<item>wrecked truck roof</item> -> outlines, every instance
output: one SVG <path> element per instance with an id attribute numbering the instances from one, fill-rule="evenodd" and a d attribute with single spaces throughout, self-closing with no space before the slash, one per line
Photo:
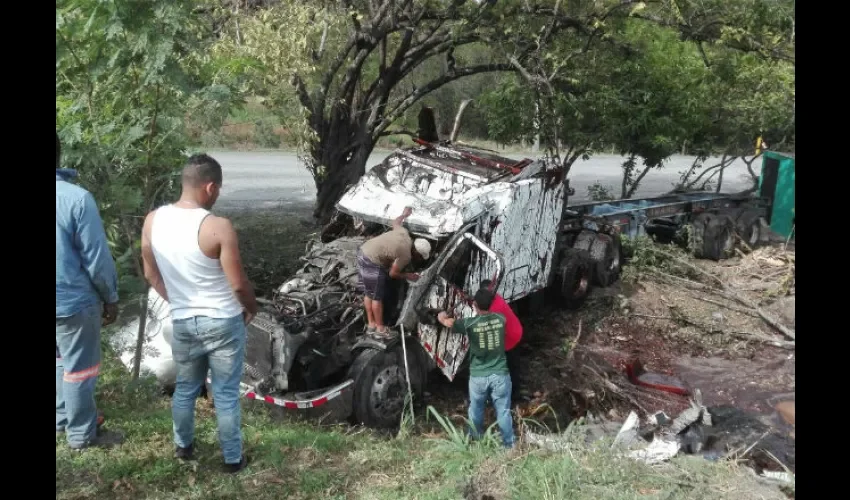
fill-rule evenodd
<path id="1" fill-rule="evenodd" d="M 474 219 L 493 204 L 502 205 L 509 202 L 512 183 L 530 176 L 541 168 L 542 163 L 527 159 L 520 162 L 474 148 L 453 146 L 426 147 L 397 150 L 368 172 L 342 196 L 336 207 L 341 211 L 366 221 L 388 224 L 402 213 L 404 207 L 411 206 L 414 213 L 405 221 L 412 232 L 439 238 L 454 233 L 467 222 Z"/>

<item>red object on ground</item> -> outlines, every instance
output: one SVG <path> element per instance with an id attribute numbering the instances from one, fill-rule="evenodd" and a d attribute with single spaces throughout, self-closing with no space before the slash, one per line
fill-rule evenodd
<path id="1" fill-rule="evenodd" d="M 691 395 L 691 391 L 681 380 L 671 376 L 655 373 L 645 371 L 642 364 L 639 360 L 634 360 L 626 364 L 626 374 L 631 383 L 641 386 L 685 396 Z"/>
<path id="2" fill-rule="evenodd" d="M 505 350 L 509 351 L 515 347 L 520 341 L 523 333 L 523 329 L 519 320 L 510 307 L 500 295 L 496 294 L 494 301 L 490 308 L 490 312 L 501 314 L 506 317 Z"/>

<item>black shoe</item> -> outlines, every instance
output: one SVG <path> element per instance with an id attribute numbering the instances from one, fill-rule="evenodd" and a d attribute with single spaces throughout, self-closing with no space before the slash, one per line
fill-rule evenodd
<path id="1" fill-rule="evenodd" d="M 243 454 L 242 459 L 239 463 L 235 464 L 224 464 L 223 472 L 230 474 L 234 474 L 239 472 L 247 467 L 248 461 L 247 456 Z"/>
<path id="2" fill-rule="evenodd" d="M 114 432 L 98 430 L 96 436 L 88 441 L 80 445 L 69 445 L 70 448 L 75 451 L 82 451 L 91 448 L 109 448 L 117 446 L 123 443 L 124 439 L 123 435 Z"/>
<path id="3" fill-rule="evenodd" d="M 175 453 L 175 457 L 180 460 L 189 461 L 194 459 L 193 454 L 193 446 L 191 443 L 187 448 L 176 447 Z"/>

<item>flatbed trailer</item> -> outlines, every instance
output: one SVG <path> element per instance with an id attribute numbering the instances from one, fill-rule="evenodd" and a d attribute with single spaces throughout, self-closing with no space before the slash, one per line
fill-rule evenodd
<path id="1" fill-rule="evenodd" d="M 697 192 L 673 193 L 652 197 L 575 204 L 566 206 L 561 229 L 566 234 L 565 243 L 567 247 L 589 251 L 592 269 L 593 283 L 598 286 L 609 286 L 618 276 L 622 262 L 619 236 L 634 238 L 647 236 L 663 243 L 677 243 L 688 248 L 695 257 L 719 260 L 731 256 L 738 241 L 753 248 L 764 238 L 766 229 L 765 219 L 770 200 L 744 193 L 718 193 L 701 191 Z M 604 235 L 610 239 L 603 244 L 594 241 Z"/>

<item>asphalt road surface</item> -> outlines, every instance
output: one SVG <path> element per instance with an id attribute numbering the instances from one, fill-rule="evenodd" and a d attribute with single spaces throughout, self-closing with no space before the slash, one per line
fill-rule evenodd
<path id="1" fill-rule="evenodd" d="M 308 207 L 315 199 L 315 186 L 309 173 L 299 161 L 295 153 L 288 152 L 210 152 L 221 164 L 224 172 L 224 182 L 218 207 L 227 209 L 287 207 L 296 208 Z M 615 195 L 619 195 L 622 174 L 621 165 L 624 157 L 613 155 L 597 155 L 586 161 L 578 160 L 573 166 L 570 173 L 570 182 L 576 193 L 569 201 L 575 203 L 587 200 L 587 187 L 597 182 L 609 187 Z M 678 179 L 681 172 L 690 167 L 693 157 L 676 156 L 671 158 L 663 168 L 651 171 L 643 180 L 635 197 L 645 197 L 667 193 Z M 723 192 L 733 192 L 750 187 L 749 176 L 744 163 L 739 160 L 726 169 L 724 175 Z M 390 152 L 376 152 L 369 158 L 368 168 L 380 163 Z M 760 161 L 752 165 L 757 175 L 760 170 Z M 710 165 L 717 163 L 719 159 L 710 160 L 705 164 Z M 512 158 L 523 159 L 522 155 L 507 155 Z"/>

